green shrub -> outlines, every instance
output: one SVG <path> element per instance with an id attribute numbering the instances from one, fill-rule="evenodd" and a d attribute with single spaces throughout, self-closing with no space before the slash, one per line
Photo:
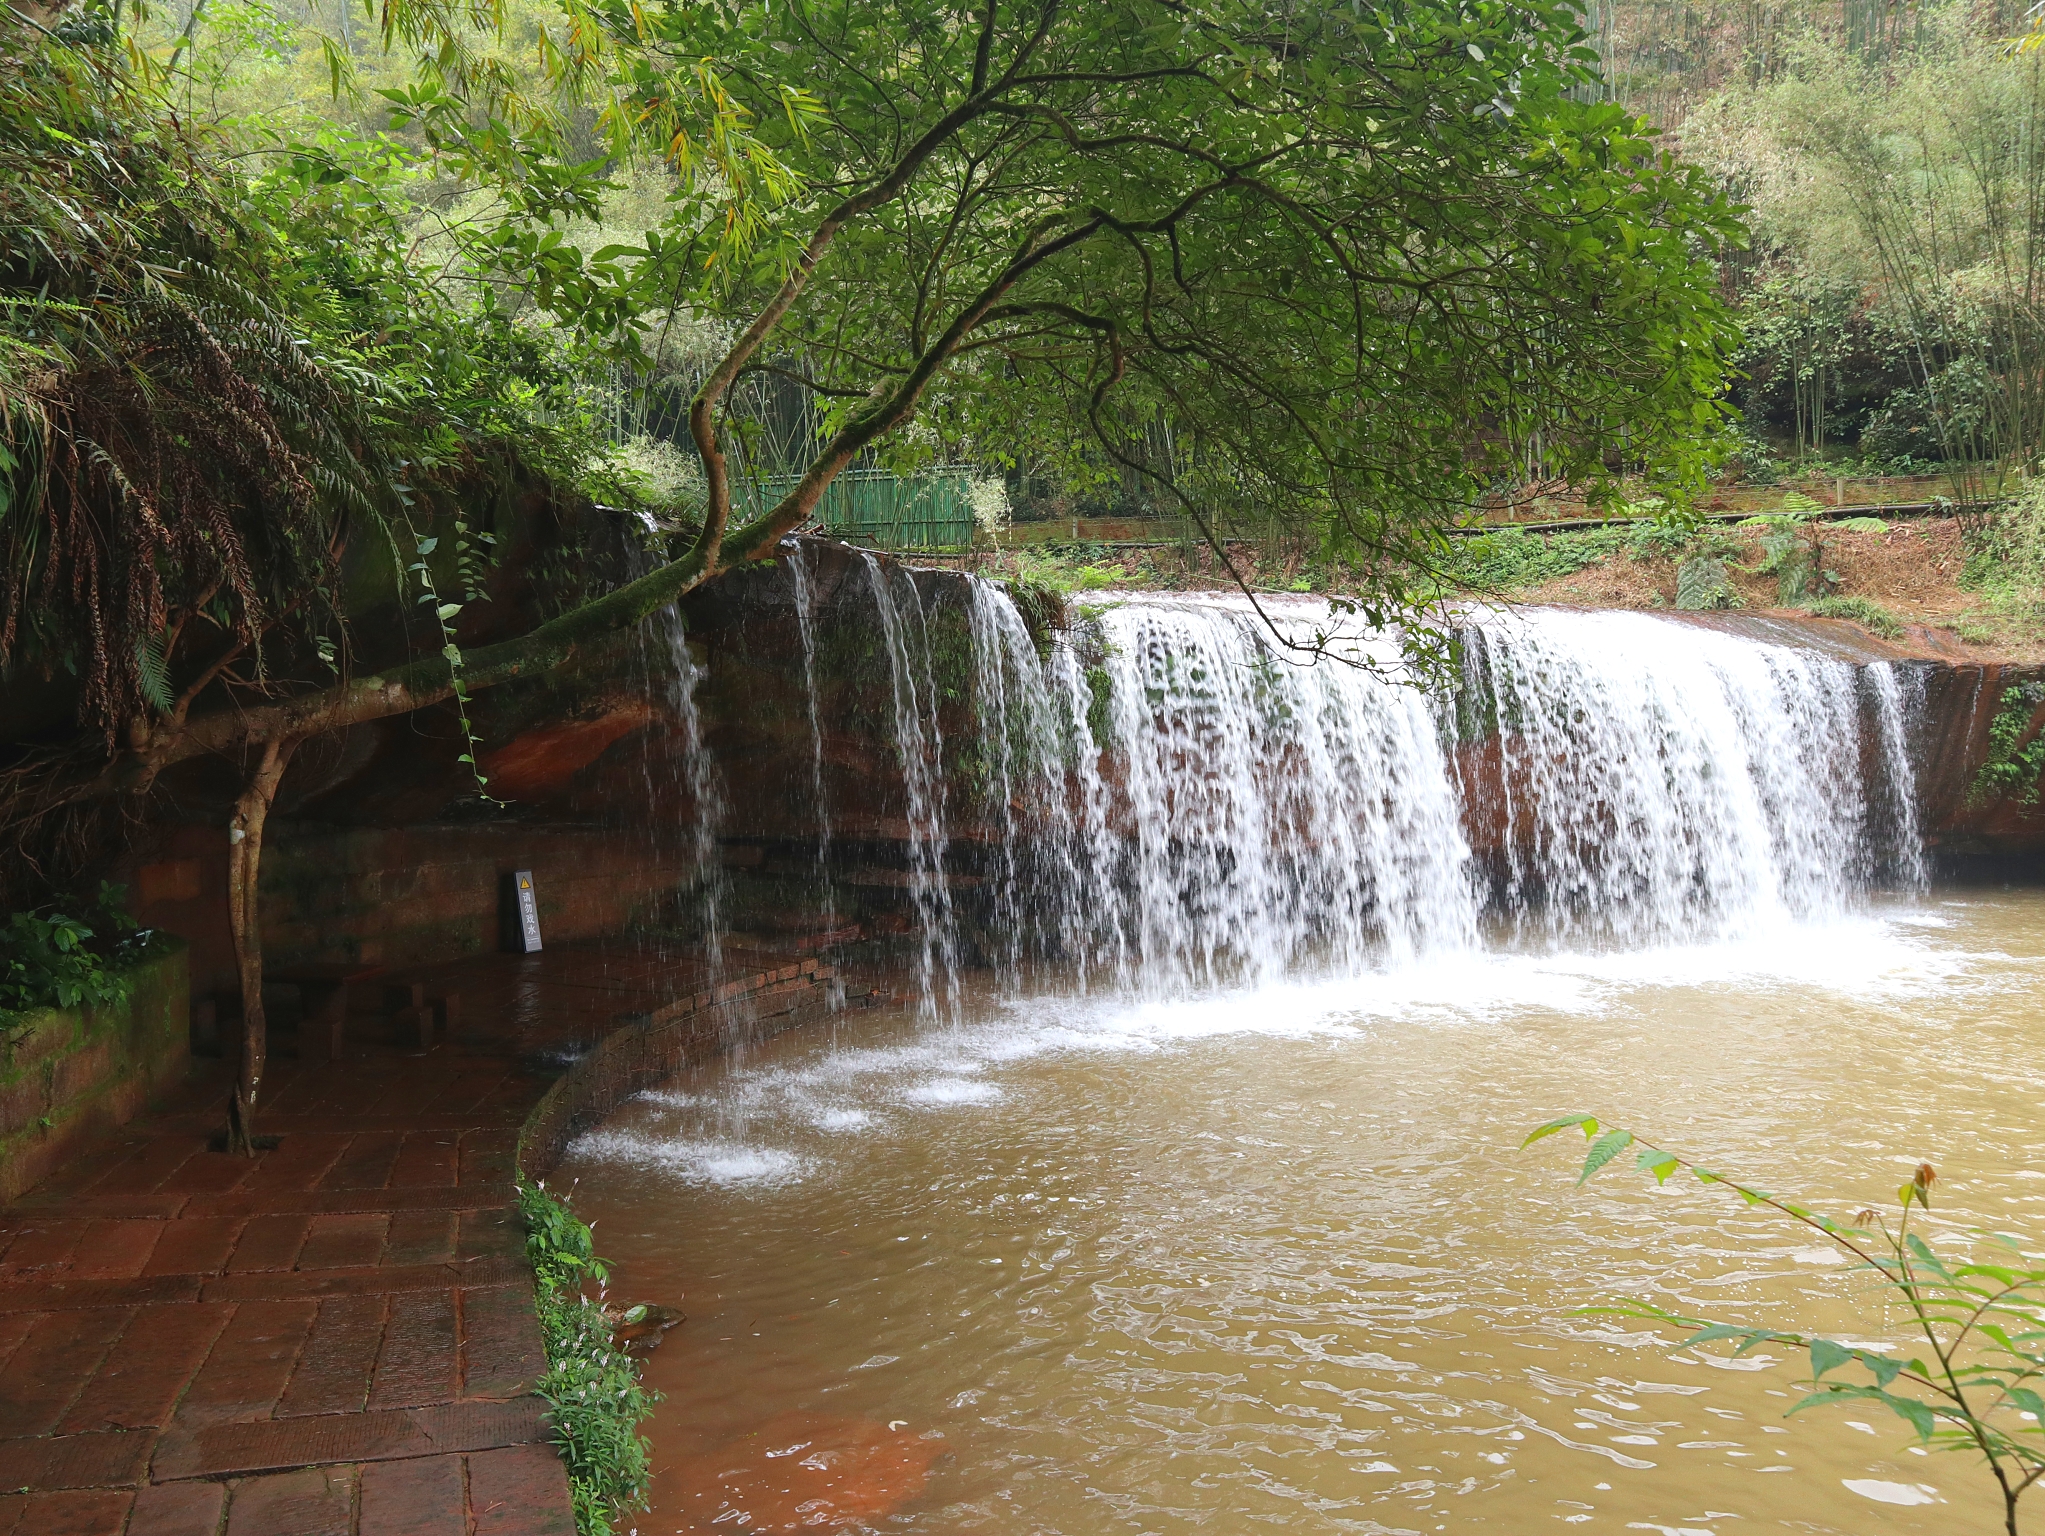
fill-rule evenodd
<path id="1" fill-rule="evenodd" d="M 1936 1233 L 1937 1251 L 1912 1228 L 1913 1207 L 1928 1216 L 1937 1173 L 1925 1162 L 1896 1191 L 1900 1207 L 1894 1227 L 1879 1209 L 1865 1209 L 1844 1223 L 1709 1169 L 1587 1114 L 1550 1121 L 1529 1134 L 1521 1148 L 1568 1129 L 1581 1129 L 1589 1145 L 1578 1187 L 1629 1152 L 1633 1166 L 1662 1184 L 1681 1171 L 1818 1235 L 1869 1274 L 1891 1309 L 1923 1343 L 1922 1353 L 1891 1352 L 1799 1332 L 1716 1322 L 1679 1313 L 1653 1301 L 1627 1299 L 1579 1310 L 1579 1315 L 1634 1318 L 1688 1331 L 1672 1348 L 1729 1342 L 1738 1357 L 1770 1342 L 1809 1352 L 1808 1392 L 1787 1414 L 1818 1405 L 1884 1408 L 1908 1424 L 1921 1449 L 1968 1452 L 1985 1462 L 2003 1497 L 2005 1532 L 2016 1536 L 2019 1498 L 2045 1477 L 2045 1303 L 2045 1271 L 2019 1262 L 2035 1256 L 2017 1234 L 1959 1230 L 1957 1222 Z"/>
<path id="2" fill-rule="evenodd" d="M 1795 493 L 1785 498 L 1785 512 L 1746 519 L 1738 526 L 1762 531 L 1760 557 L 1749 570 L 1758 574 L 1776 575 L 1779 601 L 1786 606 L 1804 605 L 1827 597 L 1838 584 L 1838 574 L 1827 568 L 1823 526 L 1809 515 L 1819 504 Z"/>
<path id="3" fill-rule="evenodd" d="M 1685 611 L 1700 611 L 1726 609 L 1740 606 L 1740 597 L 1729 581 L 1723 561 L 1705 556 L 1699 556 L 1682 562 L 1678 570 L 1676 608 Z"/>
<path id="4" fill-rule="evenodd" d="M 1453 583 L 1476 591 L 1506 591 L 1535 585 L 1580 571 L 1627 548 L 1629 531 L 1616 527 L 1548 533 L 1531 532 L 1508 525 L 1471 537 L 1458 539 L 1442 573 Z"/>
<path id="5" fill-rule="evenodd" d="M 2023 683 L 2004 691 L 1989 730 L 1989 752 L 1970 789 L 1970 799 L 1976 803 L 1999 797 L 2015 797 L 2026 803 L 2035 803 L 2039 796 L 2041 775 L 2045 775 L 2045 732 L 2024 739 L 2037 704 L 2045 701 L 2045 684 Z"/>
<path id="6" fill-rule="evenodd" d="M 69 1008 L 119 1003 L 129 992 L 124 969 L 142 956 L 154 935 L 138 928 L 122 909 L 124 887 L 102 884 L 98 897 L 77 915 L 53 907 L 13 913 L 0 930 L 0 1024 L 6 1014 L 46 1008 Z"/>
<path id="7" fill-rule="evenodd" d="M 1577 572 L 1618 556 L 1640 561 L 1698 555 L 1720 558 L 1735 551 L 1738 543 L 1717 528 L 1695 526 L 1674 517 L 1652 517 L 1629 523 L 1584 529 L 1536 532 L 1510 525 L 1499 526 L 1477 535 L 1458 539 L 1441 573 L 1450 584 L 1478 592 L 1501 592 L 1532 586 Z"/>
<path id="8" fill-rule="evenodd" d="M 638 1364 L 614 1342 L 618 1319 L 600 1301 L 584 1294 L 585 1282 L 606 1283 L 609 1266 L 594 1253 L 591 1230 L 543 1186 L 519 1182 L 519 1210 L 527 1230 L 527 1252 L 536 1276 L 536 1308 L 545 1340 L 548 1365 L 536 1391 L 549 1404 L 553 1432 L 567 1468 L 579 1536 L 611 1536 L 621 1515 L 645 1508 L 649 1474 L 647 1445 L 637 1428 L 658 1398 L 640 1384 Z"/>
<path id="9" fill-rule="evenodd" d="M 1987 595 L 1996 606 L 2008 611 L 2029 611 L 2045 600 L 2045 477 L 2035 477 L 2026 482 L 2016 496 L 1966 536 L 1966 558 L 1960 585 Z"/>

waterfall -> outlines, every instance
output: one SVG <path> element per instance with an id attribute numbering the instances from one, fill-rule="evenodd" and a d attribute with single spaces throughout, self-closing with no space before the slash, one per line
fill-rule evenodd
<path id="1" fill-rule="evenodd" d="M 1637 614 L 1528 611 L 1473 615 L 1466 636 L 1465 692 L 1484 709 L 1495 761 L 1484 785 L 1470 793 L 1472 812 L 1501 827 L 1499 901 L 1517 930 L 1573 943 L 1610 939 L 1628 943 L 1750 936 L 1782 921 L 1835 915 L 1868 885 L 1875 845 L 1891 840 L 1862 774 L 1863 713 L 1857 668 L 1830 657 Z M 1890 817 L 1910 805 L 1907 762 L 1877 751 L 1897 792 L 1880 791 Z M 1886 664 L 1865 669 L 1889 682 L 1874 686 L 1877 736 L 1887 736 L 1879 703 L 1894 686 Z"/>
<path id="2" fill-rule="evenodd" d="M 1913 673 L 1641 613 L 1472 609 L 1452 616 L 1457 639 L 1448 671 L 1410 664 L 1395 637 L 1355 635 L 1317 662 L 1280 643 L 1246 601 L 1208 596 L 1116 595 L 1057 632 L 1034 634 L 1005 586 L 975 579 L 931 608 L 907 569 L 858 554 L 876 634 L 881 713 L 900 780 L 905 885 L 914 910 L 917 984 L 925 1013 L 954 1012 L 962 955 L 986 961 L 1012 987 L 1043 964 L 1069 984 L 1165 994 L 1320 971 L 1348 973 L 1492 943 L 1547 948 L 1734 940 L 1845 912 L 1882 883 L 1914 889 L 1925 879 L 1907 740 Z M 831 851 L 810 571 L 791 553 L 821 863 Z M 1264 599 L 1273 623 L 1304 636 L 1339 633 L 1342 621 L 1324 602 Z M 962 635 L 970 658 L 934 658 L 933 634 Z"/>
<path id="3" fill-rule="evenodd" d="M 892 698 L 895 745 L 903 780 L 909 884 L 918 919 L 920 1008 L 927 1014 L 957 1007 L 957 952 L 950 884 L 947 870 L 946 785 L 940 766 L 943 750 L 928 633 L 920 595 L 906 569 L 861 552 L 885 645 Z"/>
<path id="4" fill-rule="evenodd" d="M 1378 959 L 1468 945 L 1475 937 L 1469 850 L 1427 696 L 1402 682 L 1396 648 L 1372 645 L 1359 666 L 1332 660 L 1309 666 L 1282 656 L 1248 610 L 1204 601 L 1143 602 L 1110 607 L 1092 620 L 1069 665 L 1051 669 L 1045 683 L 1066 695 L 1062 715 L 1082 734 L 1079 768 L 1083 791 L 1072 827 L 1066 934 L 1077 936 L 1093 965 L 1127 985 L 1206 985 L 1235 980 L 1269 980 L 1308 962 L 1352 969 Z"/>
<path id="5" fill-rule="evenodd" d="M 696 812 L 690 842 L 705 953 L 713 967 L 722 961 L 724 875 L 717 842 L 725 813 L 723 783 L 712 754 L 706 748 L 701 715 L 695 696 L 704 674 L 687 647 L 685 626 L 677 608 L 671 604 L 655 617 L 666 643 L 670 664 L 670 705 L 682 731 L 680 772 Z"/>
<path id="6" fill-rule="evenodd" d="M 1277 644 L 1247 603 L 1213 598 L 1132 597 L 1104 607 L 1038 662 L 1006 593 L 977 583 L 973 601 L 981 735 L 998 750 L 993 792 L 1003 847 L 989 904 L 997 930 L 1020 937 L 1026 911 L 1035 943 L 1091 975 L 1147 991 L 1271 979 L 1307 968 L 1346 971 L 1474 946 L 1484 934 L 1538 946 L 1695 941 L 1753 936 L 1783 922 L 1840 914 L 1882 877 L 1910 887 L 1924 878 L 1897 672 L 1646 615 L 1474 610 L 1458 617 L 1460 673 L 1453 681 L 1413 672 L 1390 640 L 1357 636 L 1347 657 L 1307 664 Z M 1279 624 L 1309 635 L 1340 630 L 1326 604 L 1266 601 Z"/>
<path id="7" fill-rule="evenodd" d="M 816 672 L 816 647 L 812 591 L 802 541 L 790 538 L 782 544 L 784 563 L 790 574 L 801 652 L 806 717 L 810 733 L 811 759 L 810 791 L 817 828 L 816 853 L 816 877 L 820 895 L 822 930 L 827 933 L 836 928 L 834 890 L 828 875 L 831 840 L 831 820 L 824 778 L 824 741 Z"/>
<path id="8" fill-rule="evenodd" d="M 1914 775 L 1908 753 L 1907 722 L 1923 699 L 1924 669 L 1916 666 L 1905 672 L 1887 663 L 1866 666 L 1861 673 L 1872 694 L 1877 721 L 1880 768 L 1877 785 L 1884 796 L 1880 823 L 1889 830 L 1885 861 L 1896 883 L 1907 890 L 1920 890 L 1928 883 L 1929 871 L 1917 815 Z"/>

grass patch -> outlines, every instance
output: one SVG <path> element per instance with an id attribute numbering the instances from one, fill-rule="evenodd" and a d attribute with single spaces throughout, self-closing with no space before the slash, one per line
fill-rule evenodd
<path id="1" fill-rule="evenodd" d="M 1079 592 L 1100 591 L 1131 584 L 1131 580 L 1107 544 L 1082 542 L 1074 544 L 1055 544 L 1015 550 L 1013 558 L 1016 580 L 1060 596 Z"/>
<path id="2" fill-rule="evenodd" d="M 1984 596 L 1987 608 L 2011 629 L 2032 638 L 2045 628 L 2045 477 L 2033 477 L 2002 507 L 1965 527 L 1966 562 L 1959 585 Z"/>
<path id="3" fill-rule="evenodd" d="M 608 1266 L 595 1254 L 590 1229 L 542 1185 L 519 1181 L 519 1207 L 527 1232 L 527 1252 L 537 1279 L 536 1305 L 549 1363 L 536 1391 L 549 1405 L 554 1437 L 566 1464 L 579 1536 L 613 1536 L 620 1518 L 647 1507 L 648 1447 L 637 1429 L 657 1398 L 640 1384 L 638 1363 L 613 1343 L 618 1320 L 600 1301 L 584 1294 L 584 1283 L 608 1281 Z"/>
<path id="4" fill-rule="evenodd" d="M 1819 598 L 1809 604 L 1809 611 L 1820 617 L 1848 620 L 1858 623 L 1881 637 L 1891 639 L 1901 637 L 1903 625 L 1889 610 L 1873 600 L 1864 596 L 1836 595 Z"/>
<path id="5" fill-rule="evenodd" d="M 1669 519 L 1656 518 L 1591 529 L 1535 532 L 1506 524 L 1476 536 L 1457 536 L 1439 573 L 1450 586 L 1481 592 L 1501 592 L 1541 585 L 1619 556 L 1636 561 L 1702 556 L 1722 558 L 1738 551 L 1740 541 L 1711 526 L 1693 528 Z"/>

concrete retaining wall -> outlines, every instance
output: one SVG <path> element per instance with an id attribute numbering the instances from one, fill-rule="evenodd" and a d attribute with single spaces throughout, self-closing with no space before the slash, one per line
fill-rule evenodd
<path id="1" fill-rule="evenodd" d="M 598 1123 L 626 1098 L 660 1083 L 682 1069 L 821 1016 L 831 1004 L 836 978 L 832 966 L 809 958 L 737 979 L 675 1002 L 652 1013 L 624 1016 L 618 1027 L 554 1083 L 521 1127 L 517 1153 L 518 1172 L 528 1179 L 543 1179 L 553 1168 L 574 1136 Z"/>

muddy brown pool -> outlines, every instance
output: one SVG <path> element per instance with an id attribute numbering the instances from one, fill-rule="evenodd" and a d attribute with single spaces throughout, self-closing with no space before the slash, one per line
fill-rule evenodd
<path id="1" fill-rule="evenodd" d="M 1886 1198 L 1920 1158 L 1941 1169 L 1935 1244 L 1993 1227 L 2039 1248 L 2045 1148 L 2045 893 L 1939 893 L 1743 943 L 1546 957 L 1478 950 L 1367 977 L 1162 1002 L 1063 996 L 973 997 L 958 1024 L 857 1013 L 686 1075 L 623 1108 L 556 1171 L 617 1266 L 616 1293 L 680 1306 L 688 1319 L 649 1360 L 656 1481 L 641 1533 L 840 1530 L 1037 1533 L 1345 1532 L 1959 1533 L 2001 1528 L 1984 1471 L 1960 1456 L 1913 1452 L 1901 1421 L 1827 1408 L 1785 1418 L 1806 1363 L 1777 1347 L 1737 1360 L 1573 1309 L 1623 1294 L 1738 1322 L 1813 1327 L 1865 1343 L 1906 1337 L 1868 1282 L 1802 1233 L 1698 1184 L 1613 1172 L 1577 1190 L 1578 1141 L 1516 1150 L 1529 1127 L 1585 1109 L 1839 1215 Z"/>

